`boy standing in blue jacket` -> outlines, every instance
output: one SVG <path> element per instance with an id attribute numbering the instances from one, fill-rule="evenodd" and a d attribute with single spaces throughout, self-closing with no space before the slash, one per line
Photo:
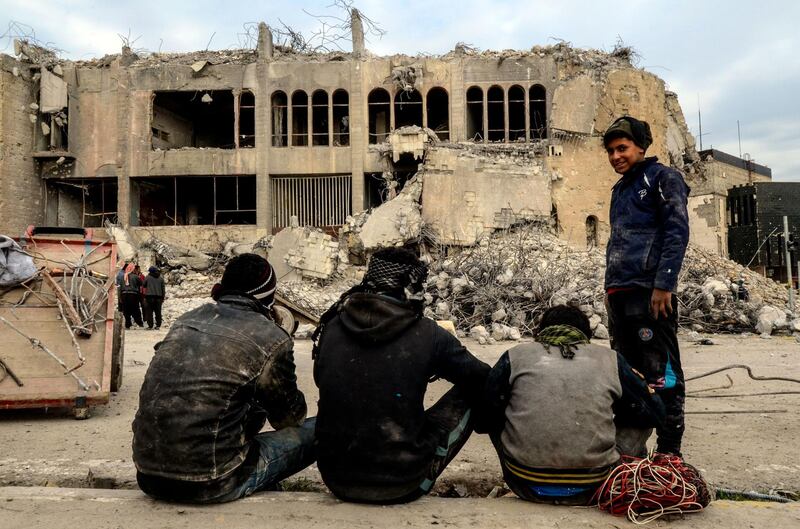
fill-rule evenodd
<path id="1" fill-rule="evenodd" d="M 607 246 L 605 286 L 614 347 L 637 370 L 643 374 L 648 384 L 658 392 L 666 408 L 665 424 L 657 431 L 657 452 L 679 455 L 684 428 L 684 407 L 685 389 L 677 337 L 677 300 L 674 294 L 689 238 L 687 199 L 689 189 L 679 171 L 659 163 L 656 157 L 645 157 L 645 152 L 653 141 L 648 123 L 625 115 L 616 120 L 603 135 L 603 142 L 611 165 L 621 177 L 612 189 L 610 212 L 611 235 Z M 645 456 L 645 443 L 652 429 L 629 430 L 618 439 L 625 454 Z"/>

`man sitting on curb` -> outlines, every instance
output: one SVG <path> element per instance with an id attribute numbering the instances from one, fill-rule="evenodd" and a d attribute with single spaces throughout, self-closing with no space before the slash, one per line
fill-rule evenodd
<path id="1" fill-rule="evenodd" d="M 624 358 L 609 348 L 589 344 L 590 324 L 585 315 L 577 308 L 562 305 L 549 308 L 542 317 L 534 343 L 521 344 L 504 353 L 490 372 L 476 425 L 476 431 L 490 434 L 499 456 L 506 484 L 518 497 L 529 501 L 585 506 L 621 458 L 615 443 L 616 425 L 634 424 L 640 427 L 653 427 L 661 424 L 665 414 L 663 405 L 640 376 L 631 369 Z"/>
<path id="2" fill-rule="evenodd" d="M 244 254 L 231 259 L 220 282 L 211 292 L 217 303 L 204 305 L 178 318 L 163 341 L 158 344 L 141 388 L 139 407 L 133 423 L 133 456 L 140 488 L 149 495 L 162 500 L 196 503 L 217 503 L 231 501 L 271 487 L 314 462 L 314 419 L 305 419 L 307 410 L 304 395 L 297 389 L 292 338 L 272 320 L 270 309 L 273 303 L 276 281 L 274 270 L 265 258 L 252 254 Z M 277 431 L 259 434 L 267 419 Z"/>
<path id="3" fill-rule="evenodd" d="M 456 338 L 423 316 L 423 290 L 427 267 L 408 250 L 393 248 L 376 252 L 371 259 L 363 282 L 346 293 L 323 317 L 314 338 L 314 376 L 320 392 L 317 426 L 318 467 L 326 486 L 339 498 L 346 501 L 389 504 L 411 501 L 429 492 L 436 479 L 465 443 L 472 431 L 472 409 L 483 388 L 489 367 L 469 353 Z M 429 410 L 424 409 L 424 397 L 429 381 L 441 377 L 455 385 Z"/>

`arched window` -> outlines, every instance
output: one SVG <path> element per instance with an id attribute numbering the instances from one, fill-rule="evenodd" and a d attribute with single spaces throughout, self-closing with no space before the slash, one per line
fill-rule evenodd
<path id="1" fill-rule="evenodd" d="M 390 107 L 391 101 L 389 93 L 385 89 L 379 88 L 374 88 L 368 96 L 369 143 L 372 144 L 382 143 L 387 137 L 391 127 L 390 120 Z"/>
<path id="2" fill-rule="evenodd" d="M 349 145 L 349 96 L 347 91 L 343 89 L 334 90 L 332 97 L 333 107 L 333 146 L 345 146 Z"/>
<path id="3" fill-rule="evenodd" d="M 513 85 L 508 90 L 508 112 L 509 134 L 509 142 L 525 141 L 526 134 L 525 127 L 525 91 L 520 85 Z"/>
<path id="4" fill-rule="evenodd" d="M 485 138 L 485 133 L 483 125 L 483 90 L 477 86 L 471 86 L 466 93 L 466 102 L 467 110 L 466 114 L 467 120 L 467 139 L 471 141 L 483 142 Z"/>
<path id="5" fill-rule="evenodd" d="M 251 91 L 245 90 L 239 94 L 239 118 L 238 145 L 242 148 L 255 146 L 255 99 L 254 95 Z"/>
<path id="6" fill-rule="evenodd" d="M 449 141 L 449 97 L 447 92 L 444 88 L 438 87 L 434 87 L 427 92 L 426 99 L 427 121 L 427 127 L 433 130 L 441 141 Z"/>
<path id="7" fill-rule="evenodd" d="M 291 142 L 291 146 L 309 146 L 308 134 L 309 130 L 308 124 L 309 118 L 308 104 L 309 106 L 308 96 L 305 91 L 299 90 L 293 93 L 291 98 L 292 112 L 292 119 Z"/>
<path id="8" fill-rule="evenodd" d="M 597 216 L 591 215 L 586 218 L 586 238 L 587 248 L 590 249 L 594 248 L 598 246 L 598 221 Z"/>
<path id="9" fill-rule="evenodd" d="M 272 127 L 272 145 L 275 147 L 284 147 L 288 145 L 288 128 L 287 107 L 288 103 L 287 96 L 283 91 L 274 91 L 271 97 Z"/>
<path id="10" fill-rule="evenodd" d="M 546 91 L 544 87 L 538 84 L 530 87 L 529 92 L 529 104 L 530 136 L 531 139 L 547 139 Z"/>
<path id="11" fill-rule="evenodd" d="M 419 91 L 415 90 L 410 91 L 400 90 L 395 94 L 394 106 L 395 114 L 395 128 L 412 125 L 423 126 L 422 96 Z"/>
<path id="12" fill-rule="evenodd" d="M 505 95 L 502 87 L 496 85 L 489 88 L 487 92 L 487 98 L 488 134 L 487 138 L 489 142 L 505 142 L 505 123 L 504 100 Z"/>
<path id="13" fill-rule="evenodd" d="M 328 116 L 328 94 L 323 90 L 316 90 L 312 95 L 312 145 L 317 146 L 324 146 L 329 145 Z"/>

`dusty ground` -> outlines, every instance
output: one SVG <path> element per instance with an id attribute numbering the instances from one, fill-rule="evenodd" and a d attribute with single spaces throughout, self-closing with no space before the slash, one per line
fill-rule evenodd
<path id="1" fill-rule="evenodd" d="M 139 491 L 0 487 L 0 521 L 3 527 L 16 527 L 54 529 L 74 527 L 144 529 L 167 527 L 199 529 L 223 527 L 227 529 L 269 526 L 291 529 L 322 528 L 399 528 L 482 528 L 607 528 L 636 527 L 630 523 L 590 508 L 568 508 L 532 504 L 513 499 L 448 499 L 425 497 L 407 505 L 387 507 L 344 504 L 327 494 L 272 492 L 259 494 L 230 504 L 203 507 L 174 505 L 151 501 Z M 800 526 L 800 504 L 775 504 L 717 501 L 707 511 L 673 522 L 662 520 L 654 522 L 652 527 L 711 528 L 795 528 Z"/>
<path id="2" fill-rule="evenodd" d="M 125 375 L 122 389 L 107 406 L 95 408 L 91 420 L 77 421 L 59 410 L 0 412 L 0 485 L 135 488 L 133 467 L 130 461 L 131 422 L 138 403 L 138 392 L 155 344 L 165 331 L 133 331 L 126 335 Z M 709 481 L 716 485 L 742 490 L 779 490 L 800 491 L 800 462 L 797 457 L 797 440 L 800 436 L 799 394 L 727 398 L 689 398 L 687 404 L 687 430 L 684 447 L 687 460 L 702 469 Z M 682 341 L 682 352 L 687 377 L 730 364 L 749 364 L 757 375 L 800 377 L 800 345 L 793 337 L 774 337 L 770 340 L 748 337 L 711 335 L 715 345 L 701 346 Z M 496 458 L 487 436 L 474 435 L 437 484 L 438 493 L 445 495 L 484 495 L 502 480 Z M 315 413 L 317 392 L 313 382 L 309 340 L 302 340 L 295 345 L 300 388 L 306 393 L 311 413 Z M 780 391 L 800 391 L 800 384 L 751 381 L 743 370 L 729 372 L 735 384 L 732 388 L 709 393 L 746 393 Z M 507 347 L 508 343 L 485 346 L 467 340 L 466 345 L 479 357 L 492 364 Z M 688 383 L 689 391 L 723 385 L 728 381 L 721 374 Z M 319 475 L 312 466 L 295 486 L 318 491 Z M 432 402 L 448 388 L 445 382 L 436 382 L 429 392 L 428 401 Z"/>

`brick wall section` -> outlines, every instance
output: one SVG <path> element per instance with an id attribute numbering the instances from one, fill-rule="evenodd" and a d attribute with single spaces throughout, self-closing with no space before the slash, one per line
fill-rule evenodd
<path id="1" fill-rule="evenodd" d="M 0 137 L 0 233 L 15 236 L 19 236 L 28 224 L 41 224 L 43 217 L 43 194 L 42 183 L 36 174 L 34 161 L 31 155 L 31 148 L 33 140 L 33 125 L 28 116 L 32 112 L 29 107 L 33 101 L 33 92 L 27 68 L 8 56 L 0 56 Z M 12 72 L 14 67 L 18 68 L 19 76 L 15 76 Z"/>

